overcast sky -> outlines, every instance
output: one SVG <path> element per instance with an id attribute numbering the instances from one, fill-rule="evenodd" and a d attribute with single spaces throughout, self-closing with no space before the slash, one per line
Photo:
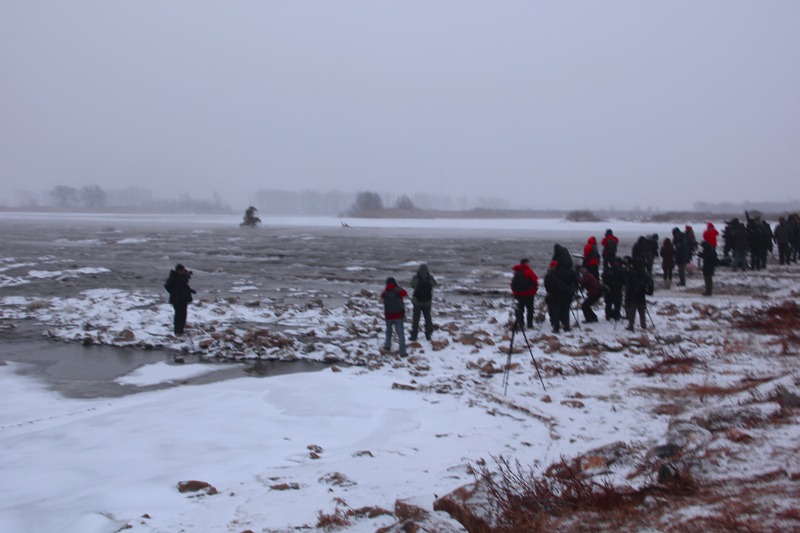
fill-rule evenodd
<path id="1" fill-rule="evenodd" d="M 800 170 L 800 3 L 796 1 L 436 1 L 63 1 L 3 0 L 0 7 L 0 199 L 19 189 L 46 191 L 57 185 L 150 188 L 159 197 L 184 193 L 206 198 L 216 191 L 235 208 L 257 189 L 369 191 L 503 197 L 518 206 L 545 208 L 618 207 L 690 208 L 695 201 L 730 202 L 797 199 Z"/>

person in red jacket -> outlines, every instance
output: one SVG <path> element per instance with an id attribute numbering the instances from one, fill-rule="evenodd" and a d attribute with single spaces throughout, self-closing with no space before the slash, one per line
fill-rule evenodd
<path id="1" fill-rule="evenodd" d="M 523 258 L 518 265 L 513 267 L 514 274 L 512 278 L 511 286 L 512 292 L 517 302 L 515 329 L 518 324 L 521 328 L 524 323 L 526 323 L 529 329 L 533 328 L 533 313 L 534 301 L 538 286 L 538 278 L 529 265 L 529 259 Z M 525 311 L 527 309 L 527 323 L 523 322 Z"/>
<path id="2" fill-rule="evenodd" d="M 619 241 L 618 237 L 614 236 L 612 229 L 607 229 L 601 243 L 603 247 L 603 269 L 604 271 L 613 265 L 617 254 L 617 250 Z"/>
<path id="3" fill-rule="evenodd" d="M 712 247 L 717 248 L 717 237 L 719 233 L 717 229 L 714 226 L 710 221 L 707 225 L 707 229 L 704 231 L 703 236 L 704 240 L 708 242 Z"/>
<path id="4" fill-rule="evenodd" d="M 399 351 L 400 357 L 407 357 L 405 341 L 403 320 L 404 314 L 404 309 L 403 298 L 407 297 L 408 293 L 397 285 L 395 278 L 389 277 L 386 281 L 385 289 L 380 296 L 383 300 L 386 323 L 384 351 L 389 352 L 391 348 L 392 330 L 396 330 L 398 339 Z"/>
<path id="5" fill-rule="evenodd" d="M 588 240 L 584 248 L 584 260 L 582 266 L 588 270 L 594 277 L 596 279 L 600 279 L 599 270 L 600 254 L 597 245 L 596 237 L 592 236 Z"/>

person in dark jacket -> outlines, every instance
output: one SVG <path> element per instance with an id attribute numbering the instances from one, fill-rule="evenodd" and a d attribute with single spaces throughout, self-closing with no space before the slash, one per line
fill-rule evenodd
<path id="1" fill-rule="evenodd" d="M 431 313 L 433 288 L 437 285 L 436 280 L 430 275 L 427 264 L 424 263 L 419 266 L 416 275 L 411 279 L 413 312 L 412 317 L 411 341 L 416 341 L 419 329 L 420 315 L 424 315 L 425 336 L 427 340 L 431 340 L 433 329 Z"/>
<path id="2" fill-rule="evenodd" d="M 626 271 L 623 266 L 621 258 L 615 257 L 611 265 L 603 273 L 602 280 L 607 289 L 605 293 L 605 318 L 609 321 L 619 321 L 626 275 Z"/>
<path id="3" fill-rule="evenodd" d="M 601 243 L 603 247 L 603 269 L 604 271 L 612 265 L 616 257 L 619 240 L 613 233 L 611 229 L 607 229 Z"/>
<path id="4" fill-rule="evenodd" d="M 529 266 L 530 262 L 528 258 L 523 258 L 518 265 L 513 266 L 513 274 L 511 285 L 512 292 L 517 303 L 515 314 L 515 326 L 523 327 L 523 324 L 527 324 L 527 328 L 532 329 L 534 316 L 534 301 L 538 288 L 538 278 L 534 272 Z M 527 309 L 527 322 L 524 321 L 524 316 Z"/>
<path id="5" fill-rule="evenodd" d="M 684 235 L 688 246 L 689 254 L 689 262 L 691 262 L 698 248 L 698 243 L 694 232 L 692 226 L 686 224 Z"/>
<path id="6" fill-rule="evenodd" d="M 591 307 L 599 300 L 602 294 L 600 288 L 600 284 L 593 274 L 583 267 L 579 267 L 577 275 L 578 283 L 587 292 L 581 307 L 585 319 L 585 323 L 593 323 L 598 321 L 598 317 Z"/>
<path id="7" fill-rule="evenodd" d="M 171 270 L 164 286 L 169 294 L 169 303 L 173 305 L 174 311 L 174 333 L 177 337 L 183 335 L 187 316 L 187 308 L 189 303 L 193 300 L 192 295 L 197 292 L 190 288 L 188 283 L 192 275 L 182 264 L 177 264 L 174 270 Z"/>
<path id="8" fill-rule="evenodd" d="M 646 269 L 644 261 L 641 257 L 632 258 L 632 269 L 628 274 L 626 280 L 626 289 L 625 304 L 627 312 L 628 324 L 627 330 L 634 331 L 634 324 L 637 310 L 640 317 L 640 325 L 643 330 L 647 330 L 646 313 L 646 298 L 647 294 L 652 294 L 653 281 Z"/>
<path id="9" fill-rule="evenodd" d="M 789 225 L 784 217 L 780 217 L 779 223 L 775 228 L 773 235 L 775 242 L 778 246 L 779 258 L 779 265 L 785 265 L 789 264 L 790 260 L 792 233 Z"/>
<path id="10" fill-rule="evenodd" d="M 740 267 L 742 271 L 747 271 L 747 256 L 749 244 L 748 232 L 746 226 L 737 219 L 734 219 L 732 225 L 731 247 L 733 256 L 733 269 L 735 273 Z"/>
<path id="11" fill-rule="evenodd" d="M 550 261 L 556 261 L 558 265 L 572 270 L 573 263 L 572 258 L 567 248 L 564 247 L 559 244 L 554 244 L 554 253 Z"/>
<path id="12" fill-rule="evenodd" d="M 584 257 L 582 266 L 588 270 L 588 272 L 592 274 L 595 280 L 599 279 L 599 273 L 600 255 L 597 244 L 596 238 L 592 235 L 588 240 L 584 248 Z"/>
<path id="13" fill-rule="evenodd" d="M 392 332 L 393 328 L 397 333 L 400 357 L 407 357 L 404 333 L 404 326 L 403 322 L 404 312 L 403 298 L 408 296 L 407 292 L 397 285 L 395 278 L 389 277 L 386 281 L 386 285 L 384 290 L 381 295 L 383 302 L 386 322 L 384 350 L 388 353 L 391 349 Z"/>
<path id="14" fill-rule="evenodd" d="M 702 269 L 705 282 L 705 289 L 704 296 L 711 296 L 713 291 L 713 277 L 718 258 L 716 248 L 710 244 L 707 240 L 703 240 L 701 247 L 701 257 L 703 261 L 703 265 Z"/>
<path id="15" fill-rule="evenodd" d="M 662 260 L 662 265 L 664 284 L 665 288 L 669 290 L 672 279 L 673 270 L 675 266 L 675 250 L 674 246 L 669 238 L 665 238 L 660 250 L 660 256 Z"/>
<path id="16" fill-rule="evenodd" d="M 690 262 L 691 258 L 687 241 L 683 233 L 677 227 L 672 230 L 673 238 L 673 245 L 675 249 L 675 261 L 678 271 L 679 279 L 678 286 L 685 286 L 685 279 L 686 265 Z"/>
<path id="17" fill-rule="evenodd" d="M 550 269 L 545 277 L 544 285 L 547 292 L 546 301 L 550 313 L 552 329 L 554 333 L 558 333 L 562 325 L 565 332 L 570 332 L 570 308 L 574 293 L 577 286 L 577 277 L 575 272 L 571 267 L 572 262 L 570 258 L 569 266 L 565 266 L 556 261 L 556 265 Z M 569 257 L 568 251 L 566 256 Z"/>

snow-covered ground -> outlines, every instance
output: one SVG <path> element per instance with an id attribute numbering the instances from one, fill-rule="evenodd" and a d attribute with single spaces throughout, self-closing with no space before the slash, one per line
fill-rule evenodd
<path id="1" fill-rule="evenodd" d="M 640 469 L 654 447 L 669 441 L 668 430 L 679 422 L 695 424 L 694 440 L 714 459 L 697 468 L 697 476 L 720 476 L 714 466 L 724 462 L 725 476 L 748 478 L 781 470 L 794 477 L 799 471 L 797 416 L 780 426 L 742 426 L 750 441 L 697 426 L 699 417 L 713 409 L 747 409 L 750 417 L 768 418 L 778 407 L 770 401 L 781 387 L 797 390 L 799 366 L 795 346 L 785 355 L 776 339 L 733 328 L 740 315 L 796 298 L 800 291 L 800 268 L 771 265 L 768 271 L 739 273 L 719 268 L 713 297 L 702 297 L 702 280 L 692 276 L 686 288 L 659 289 L 651 299 L 649 330 L 631 333 L 606 320 L 554 337 L 548 325 L 527 332 L 530 352 L 516 336 L 507 392 L 502 384 L 509 343 L 509 298 L 458 297 L 441 290 L 434 301 L 435 338 L 412 345 L 408 359 L 378 352 L 384 334 L 378 288 L 355 287 L 334 307 L 307 298 L 294 301 L 246 300 L 255 279 L 240 280 L 236 286 L 244 299 L 207 298 L 190 305 L 188 336 L 170 336 L 171 309 L 158 292 L 104 287 L 101 253 L 78 268 L 63 268 L 57 276 L 19 265 L 13 257 L 0 258 L 0 272 L 29 268 L 29 276 L 56 283 L 59 276 L 97 276 L 97 287 L 74 295 L 19 295 L 0 298 L 0 318 L 5 325 L 34 321 L 53 339 L 146 348 L 164 347 L 193 358 L 191 363 L 158 362 L 116 379 L 135 387 L 185 380 L 210 368 L 204 361 L 231 360 L 246 364 L 259 359 L 311 359 L 331 363 L 327 370 L 260 378 L 245 378 L 144 392 L 119 398 L 66 399 L 31 377 L 22 375 L 20 362 L 0 366 L 0 531 L 133 532 L 199 532 L 289 531 L 318 525 L 319 514 L 366 507 L 385 509 L 387 513 L 353 518 L 344 531 L 373 531 L 399 522 L 394 505 L 399 499 L 431 511 L 434 500 L 474 480 L 473 470 L 501 456 L 540 468 L 566 457 L 597 456 L 596 449 L 624 442 L 634 460 L 601 469 L 612 482 L 639 486 L 652 482 L 652 472 Z M 555 243 L 563 232 L 600 233 L 607 226 L 531 221 Z M 413 221 L 416 229 L 430 223 L 440 228 L 484 228 L 493 221 Z M 668 234 L 670 226 L 614 225 L 616 232 Z M 669 358 L 692 360 L 673 372 L 644 372 Z M 193 480 L 208 482 L 215 490 L 179 492 L 178 483 Z M 434 513 L 440 529 L 461 527 L 441 511 Z M 797 497 L 790 492 L 771 504 L 797 508 Z M 737 391 L 726 394 L 691 392 L 716 388 Z M 6 275 L 8 287 L 27 279 Z M 544 391 L 532 360 L 542 372 Z"/>

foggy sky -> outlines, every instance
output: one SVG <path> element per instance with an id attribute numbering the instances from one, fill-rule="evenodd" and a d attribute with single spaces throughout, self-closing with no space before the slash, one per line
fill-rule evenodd
<path id="1" fill-rule="evenodd" d="M 540 208 L 626 207 L 689 208 L 695 201 L 730 202 L 797 199 L 800 152 L 800 4 L 796 1 L 420 1 L 68 1 L 4 0 L 0 8 L 0 200 L 16 189 L 48 190 L 56 185 L 149 188 L 158 196 L 218 194 L 236 208 L 258 189 L 370 191 L 502 197 L 516 206 Z"/>

